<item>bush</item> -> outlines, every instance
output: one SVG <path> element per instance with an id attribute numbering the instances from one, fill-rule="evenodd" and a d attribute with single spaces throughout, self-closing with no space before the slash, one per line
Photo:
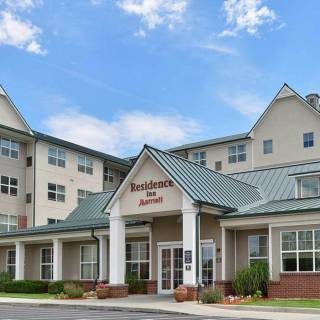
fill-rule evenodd
<path id="1" fill-rule="evenodd" d="M 19 280 L 15 280 L 17 281 L 12 281 L 4 283 L 4 291 L 8 293 L 47 293 L 48 291 L 48 283 L 43 281 L 20 280 Z"/>
<path id="2" fill-rule="evenodd" d="M 145 290 L 145 285 L 144 280 L 138 279 L 138 277 L 132 274 L 127 274 L 126 277 L 126 282 L 129 286 L 128 291 L 130 294 L 143 294 Z"/>
<path id="3" fill-rule="evenodd" d="M 67 297 L 72 299 L 73 298 L 82 298 L 84 293 L 83 289 L 69 289 L 65 290 L 65 295 L 67 295 Z"/>
<path id="4" fill-rule="evenodd" d="M 217 303 L 223 301 L 224 297 L 224 295 L 221 289 L 217 288 L 207 288 L 202 291 L 200 295 L 200 300 L 205 304 Z"/>
<path id="5" fill-rule="evenodd" d="M 48 288 L 48 293 L 51 294 L 59 294 L 63 292 L 64 292 L 64 281 L 57 281 L 49 283 Z"/>
<path id="6" fill-rule="evenodd" d="M 269 278 L 269 274 L 268 265 L 262 262 L 258 262 L 248 267 L 243 269 L 237 272 L 235 278 L 233 282 L 233 287 L 238 296 L 239 295 L 245 296 L 254 294 L 258 291 L 261 291 L 262 294 L 267 295 L 267 285 Z"/>
<path id="7" fill-rule="evenodd" d="M 9 282 L 13 280 L 13 279 L 12 275 L 6 272 L 0 272 L 0 292 L 3 292 L 4 290 L 4 284 L 7 282 Z"/>
<path id="8" fill-rule="evenodd" d="M 83 287 L 81 283 L 74 281 L 64 282 L 64 293 L 70 298 L 82 298 L 84 293 Z"/>

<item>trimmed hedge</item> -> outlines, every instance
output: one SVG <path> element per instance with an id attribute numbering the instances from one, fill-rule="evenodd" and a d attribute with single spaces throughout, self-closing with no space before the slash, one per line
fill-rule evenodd
<path id="1" fill-rule="evenodd" d="M 9 282 L 13 280 L 12 274 L 11 276 L 9 273 L 5 272 L 0 272 L 0 292 L 3 292 L 4 290 L 4 284 L 7 282 Z"/>
<path id="2" fill-rule="evenodd" d="M 56 281 L 54 282 L 50 282 L 48 285 L 48 293 L 51 294 L 59 294 L 63 292 L 64 292 L 64 281 Z"/>
<path id="3" fill-rule="evenodd" d="M 8 293 L 47 293 L 48 291 L 48 282 L 41 281 L 21 280 L 15 280 L 8 282 L 4 283 L 4 291 Z"/>
<path id="4" fill-rule="evenodd" d="M 127 274 L 126 277 L 126 282 L 128 285 L 128 292 L 131 294 L 143 294 L 145 291 L 145 285 L 144 280 L 139 279 L 138 277 L 132 274 Z"/>

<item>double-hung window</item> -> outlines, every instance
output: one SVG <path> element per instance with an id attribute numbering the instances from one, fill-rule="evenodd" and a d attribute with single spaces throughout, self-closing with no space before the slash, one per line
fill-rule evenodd
<path id="1" fill-rule="evenodd" d="M 133 275 L 141 279 L 149 279 L 149 266 L 150 262 L 149 251 L 149 242 L 131 242 L 126 244 L 126 271 L 127 275 Z"/>
<path id="2" fill-rule="evenodd" d="M 5 157 L 8 157 L 14 159 L 19 159 L 19 155 L 20 147 L 19 143 L 13 140 L 4 138 L 0 138 L 1 155 Z"/>
<path id="3" fill-rule="evenodd" d="M 246 161 L 246 144 L 240 144 L 236 145 L 233 145 L 228 147 L 228 162 L 231 163 L 243 162 Z"/>
<path id="4" fill-rule="evenodd" d="M 194 162 L 201 165 L 206 166 L 207 164 L 206 156 L 206 152 L 202 151 L 198 151 L 200 152 L 193 152 L 192 158 L 193 156 L 193 162 Z"/>
<path id="5" fill-rule="evenodd" d="M 272 154 L 273 152 L 273 140 L 269 139 L 271 140 L 264 140 L 263 143 L 263 153 L 266 154 Z"/>
<path id="6" fill-rule="evenodd" d="M 13 231 L 17 230 L 18 220 L 17 216 L 10 215 L 0 214 L 0 233 L 2 232 L 6 232 Z"/>
<path id="7" fill-rule="evenodd" d="M 56 166 L 65 168 L 66 156 L 65 151 L 61 149 L 53 147 L 49 147 L 48 150 L 48 164 Z"/>
<path id="8" fill-rule="evenodd" d="M 15 278 L 15 274 L 16 260 L 16 251 L 14 250 L 7 250 L 6 263 L 6 272 L 10 274 L 13 277 L 11 278 Z"/>
<path id="9" fill-rule="evenodd" d="M 0 177 L 0 189 L 2 194 L 6 194 L 12 196 L 17 196 L 18 192 L 18 179 L 13 177 L 2 175 Z"/>
<path id="10" fill-rule="evenodd" d="M 319 176 L 309 176 L 311 177 L 307 177 L 299 178 L 297 181 L 297 186 L 298 196 L 299 198 L 318 197 L 320 194 L 320 180 Z"/>
<path id="11" fill-rule="evenodd" d="M 78 171 L 81 172 L 92 175 L 93 173 L 93 161 L 92 159 L 85 156 L 78 156 Z"/>
<path id="12" fill-rule="evenodd" d="M 314 146 L 314 133 L 312 132 L 308 132 L 310 133 L 304 133 L 303 136 L 303 144 L 304 148 L 309 148 Z"/>
<path id="13" fill-rule="evenodd" d="M 114 181 L 114 172 L 112 168 L 108 167 L 104 167 L 104 181 L 109 183 L 113 183 Z"/>
<path id="14" fill-rule="evenodd" d="M 251 265 L 257 262 L 263 262 L 268 263 L 268 236 L 266 235 L 255 235 L 253 236 L 249 236 L 248 239 L 248 247 L 249 265 Z"/>
<path id="15" fill-rule="evenodd" d="M 61 202 L 65 202 L 65 186 L 60 185 L 52 183 L 48 183 L 48 200 L 56 201 Z"/>
<path id="16" fill-rule="evenodd" d="M 289 231 L 281 232 L 281 247 L 282 269 L 283 272 L 310 271 L 320 271 L 320 230 L 304 230 L 302 231 Z"/>
<path id="17" fill-rule="evenodd" d="M 84 199 L 90 194 L 93 192 L 85 190 L 79 189 L 78 190 L 78 204 L 79 206 L 83 199 Z"/>
<path id="18" fill-rule="evenodd" d="M 43 280 L 52 280 L 53 278 L 53 248 L 51 247 L 47 248 L 41 248 L 40 271 L 40 279 Z"/>
<path id="19" fill-rule="evenodd" d="M 97 246 L 95 245 L 82 245 L 84 246 L 80 246 L 80 276 L 81 280 L 92 280 L 96 278 L 97 276 Z"/>

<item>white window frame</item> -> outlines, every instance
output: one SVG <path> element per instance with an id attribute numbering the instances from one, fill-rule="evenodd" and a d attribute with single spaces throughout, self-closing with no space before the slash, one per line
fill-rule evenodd
<path id="1" fill-rule="evenodd" d="M 281 272 L 284 273 L 310 273 L 319 272 L 320 270 L 316 271 L 315 268 L 315 253 L 320 253 L 320 249 L 315 249 L 315 239 L 314 237 L 315 231 L 319 231 L 320 233 L 320 229 L 304 229 L 302 230 L 290 230 L 280 231 L 280 252 Z M 311 271 L 300 271 L 299 268 L 299 253 L 312 253 L 313 259 L 313 270 Z M 312 250 L 300 250 L 299 247 L 299 241 L 298 236 L 299 232 L 305 232 L 308 231 L 312 231 Z M 285 233 L 291 233 L 289 232 L 296 233 L 296 250 L 292 250 L 290 251 L 286 250 L 282 250 L 282 234 Z M 295 253 L 296 255 L 296 264 L 297 266 L 296 271 L 284 271 L 283 268 L 283 253 Z"/>
<path id="2" fill-rule="evenodd" d="M 59 223 L 63 221 L 62 219 L 52 218 L 47 218 L 48 225 L 53 224 Z M 52 220 L 51 224 L 50 222 L 49 224 L 49 220 Z"/>
<path id="3" fill-rule="evenodd" d="M 48 190 L 47 195 L 48 197 L 48 201 L 53 201 L 58 202 L 65 203 L 66 197 L 66 188 L 65 186 L 54 183 L 48 182 Z M 49 199 L 49 192 L 55 194 L 55 199 Z M 55 191 L 51 190 L 49 190 L 49 184 L 55 185 Z M 59 200 L 58 199 L 58 195 L 62 195 L 64 196 L 64 200 L 63 201 Z M 62 187 L 64 188 L 64 192 L 62 192 L 58 191 L 58 186 Z"/>
<path id="4" fill-rule="evenodd" d="M 40 249 L 40 280 L 45 281 L 51 281 L 53 280 L 53 276 L 54 270 L 53 271 L 54 266 L 53 259 L 54 254 L 53 252 L 54 248 L 52 247 L 43 247 L 41 248 Z M 51 252 L 51 262 L 49 263 L 42 263 L 42 254 L 43 250 L 48 250 L 48 248 Z M 42 266 L 51 266 L 51 278 L 49 279 L 44 279 L 43 277 L 42 270 Z"/>
<path id="5" fill-rule="evenodd" d="M 236 144 L 228 146 L 228 163 L 231 164 L 237 163 L 240 162 L 246 162 L 247 160 L 247 144 L 245 143 L 238 143 L 240 144 Z M 245 151 L 243 152 L 239 152 L 239 148 L 242 146 L 244 146 Z M 245 155 L 245 159 L 243 160 L 239 160 L 241 154 L 242 156 L 243 154 Z M 232 157 L 234 156 L 236 157 L 236 161 L 230 161 L 230 157 Z M 230 153 L 231 148 L 235 148 L 235 153 Z"/>
<path id="6" fill-rule="evenodd" d="M 109 167 L 104 167 L 104 182 L 110 183 L 114 183 L 114 169 Z"/>
<path id="7" fill-rule="evenodd" d="M 85 280 L 89 281 L 94 280 L 97 275 L 94 275 L 94 265 L 96 265 L 98 269 L 98 259 L 96 261 L 86 262 L 82 262 L 82 248 L 85 247 L 89 247 L 93 250 L 97 251 L 97 245 L 80 245 L 80 277 L 79 275 L 80 280 Z M 90 265 L 91 267 L 91 274 L 92 278 L 82 278 L 82 266 L 85 265 Z"/>
<path id="8" fill-rule="evenodd" d="M 255 235 L 249 235 L 248 238 L 248 266 L 250 266 L 252 260 L 259 260 L 266 259 L 267 263 L 269 263 L 269 236 L 266 234 L 259 234 Z M 255 257 L 250 257 L 250 243 L 249 239 L 255 237 L 266 237 L 267 241 L 267 247 L 266 245 L 267 251 L 267 256 Z M 260 239 L 259 241 L 259 249 L 260 247 Z"/>
<path id="9" fill-rule="evenodd" d="M 214 240 L 210 239 L 211 240 L 201 240 L 200 243 L 200 270 L 199 279 L 201 284 L 203 284 L 202 273 L 203 265 L 202 248 L 205 247 L 211 247 L 213 254 L 213 287 L 215 286 L 216 276 L 216 271 L 217 273 L 216 266 L 216 245 Z"/>
<path id="10" fill-rule="evenodd" d="M 93 193 L 92 192 L 87 190 L 81 189 L 77 189 L 77 202 L 79 206 L 82 200 L 87 198 L 89 194 Z M 84 197 L 79 195 L 79 192 L 84 192 L 85 196 Z"/>
<path id="11" fill-rule="evenodd" d="M 139 260 L 127 260 L 127 258 L 126 256 L 125 266 L 127 266 L 127 263 L 134 263 L 138 264 L 138 277 L 140 280 L 140 270 L 141 272 L 140 265 L 142 263 L 149 263 L 149 270 L 148 268 L 149 277 L 146 279 L 142 279 L 144 280 L 148 280 L 150 276 L 150 255 L 150 245 L 149 241 L 135 241 L 133 242 L 126 242 L 126 246 L 129 244 L 138 244 L 138 256 Z M 149 246 L 149 250 L 148 253 L 149 259 L 147 260 L 140 260 L 141 255 L 140 254 L 141 250 L 139 246 L 143 244 Z M 125 253 L 127 254 L 127 250 Z"/>
<path id="12" fill-rule="evenodd" d="M 8 249 L 6 252 L 6 272 L 9 273 L 10 273 L 8 269 L 10 267 L 14 267 L 14 271 L 16 266 L 16 250 L 14 249 Z M 14 263 L 9 263 L 9 252 L 14 252 L 15 254 L 15 258 L 14 256 L 15 263 L 13 264 Z M 14 272 L 14 279 L 15 277 L 15 271 Z"/>
<path id="13" fill-rule="evenodd" d="M 49 146 L 48 149 L 48 164 L 50 165 L 59 167 L 64 168 L 66 167 L 66 154 L 65 150 L 55 147 Z M 50 149 L 54 151 L 56 156 L 50 155 L 49 151 Z M 51 158 L 55 160 L 55 164 L 49 162 L 49 158 Z M 63 166 L 59 165 L 59 160 L 63 161 L 64 163 L 64 165 Z M 64 157 L 63 157 L 58 153 L 63 153 L 64 155 Z"/>
<path id="14" fill-rule="evenodd" d="M 263 140 L 263 153 L 264 155 L 273 154 L 273 140 L 271 139 L 266 139 L 268 140 Z M 268 151 L 270 150 L 267 150 L 266 144 L 271 142 L 271 151 L 269 152 L 265 152 Z"/>
<path id="15" fill-rule="evenodd" d="M 206 151 L 196 151 L 192 153 L 192 161 L 198 164 L 205 166 L 207 166 L 207 155 Z"/>
<path id="16" fill-rule="evenodd" d="M 78 172 L 84 173 L 86 174 L 93 175 L 93 163 L 93 159 L 83 155 L 78 155 Z M 84 164 L 80 164 L 80 158 L 83 158 L 84 160 Z M 79 166 L 83 166 L 85 171 L 79 170 Z M 92 171 L 92 172 L 88 172 L 88 169 L 91 169 Z M 92 165 L 89 165 L 89 163 L 90 161 Z"/>
<path id="17" fill-rule="evenodd" d="M 19 160 L 20 154 L 20 143 L 15 140 L 9 138 L 1 137 L 0 138 L 0 155 L 3 157 L 10 158 L 15 160 Z M 2 152 L 2 148 L 8 149 L 9 151 L 9 155 L 3 155 Z M 3 140 L 5 140 L 9 141 L 10 146 L 9 147 L 5 146 L 3 146 Z M 18 157 L 12 157 L 12 151 L 16 151 L 18 155 Z M 15 149 L 14 144 L 17 144 L 18 147 L 16 148 Z"/>
<path id="18" fill-rule="evenodd" d="M 14 215 L 0 214 L 0 216 L 2 216 L 7 217 L 7 221 L 6 223 L 0 222 L 1 225 L 5 225 L 7 226 L 7 230 L 6 232 L 12 231 L 16 231 L 18 228 L 18 217 Z M 16 221 L 16 223 L 11 223 L 11 218 L 14 217 L 15 217 Z M 12 226 L 16 227 L 13 229 L 9 228 Z"/>
<path id="19" fill-rule="evenodd" d="M 303 133 L 303 145 L 304 149 L 311 148 L 315 146 L 315 137 L 314 132 L 307 132 Z M 306 146 L 305 145 L 305 135 L 308 135 L 308 139 L 310 134 L 311 135 L 312 133 L 312 140 L 309 140 L 309 138 L 306 142 L 309 144 Z M 311 141 L 312 141 L 312 145 L 309 145 Z"/>
<path id="20" fill-rule="evenodd" d="M 12 197 L 18 197 L 19 193 L 19 179 L 15 177 L 3 175 L 0 175 L 0 194 L 4 194 L 9 196 Z M 1 183 L 2 177 L 7 177 L 8 179 L 8 184 Z M 2 186 L 7 187 L 8 187 L 8 193 L 6 193 L 2 192 Z M 12 185 L 11 183 L 11 179 L 16 179 L 17 181 L 17 185 Z M 17 194 L 11 194 L 11 188 L 13 188 L 17 189 Z"/>
<path id="21" fill-rule="evenodd" d="M 296 192 L 297 198 L 310 198 L 320 196 L 320 176 L 319 176 L 309 175 L 311 176 L 306 176 L 297 178 L 296 181 Z M 306 196 L 303 194 L 302 181 L 303 180 L 310 180 L 312 179 L 317 179 L 318 181 L 318 195 L 314 196 Z"/>

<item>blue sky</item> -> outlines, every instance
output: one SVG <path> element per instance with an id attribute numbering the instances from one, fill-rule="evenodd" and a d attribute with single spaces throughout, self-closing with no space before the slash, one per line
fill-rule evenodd
<path id="1" fill-rule="evenodd" d="M 318 28 L 320 3 L 316 0 L 301 1 L 297 0 L 141 0 L 0 0 L 0 57 L 1 61 L 0 82 L 19 108 L 33 129 L 45 132 L 103 151 L 122 156 L 132 155 L 139 151 L 144 142 L 163 148 L 188 142 L 248 131 L 251 126 L 285 81 L 302 95 L 320 91 Z"/>

